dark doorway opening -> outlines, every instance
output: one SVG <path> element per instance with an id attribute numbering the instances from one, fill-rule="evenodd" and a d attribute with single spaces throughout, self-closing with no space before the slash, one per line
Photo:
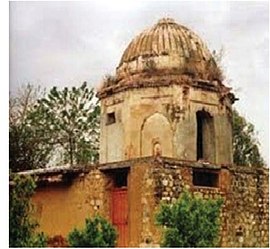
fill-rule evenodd
<path id="1" fill-rule="evenodd" d="M 214 128 L 213 117 L 207 112 L 203 110 L 201 111 L 197 111 L 196 113 L 197 129 L 197 139 L 196 143 L 197 147 L 197 160 L 204 159 L 204 160 L 208 160 L 214 162 L 215 160 L 215 137 Z"/>
<path id="2" fill-rule="evenodd" d="M 113 176 L 114 188 L 120 188 L 127 187 L 128 183 L 128 170 L 116 170 L 118 171 L 114 172 Z"/>
<path id="3" fill-rule="evenodd" d="M 197 124 L 197 160 L 202 159 L 203 157 L 203 129 L 202 131 L 203 123 L 203 114 L 202 116 L 201 112 L 197 112 L 196 114 Z"/>

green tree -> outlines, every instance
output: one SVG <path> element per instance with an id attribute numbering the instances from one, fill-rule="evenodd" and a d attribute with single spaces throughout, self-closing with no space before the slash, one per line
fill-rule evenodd
<path id="1" fill-rule="evenodd" d="M 49 157 L 52 150 L 52 147 L 48 144 L 46 144 L 46 141 L 40 139 L 35 132 L 32 127 L 28 126 L 24 123 L 16 125 L 10 125 L 9 130 L 9 167 L 12 172 L 17 172 L 32 169 L 40 168 L 44 168 L 49 161 Z"/>
<path id="2" fill-rule="evenodd" d="M 33 109 L 36 102 L 38 98 L 44 96 L 44 91 L 38 87 L 34 87 L 31 83 L 23 86 L 19 89 L 18 94 L 14 96 L 10 96 L 9 103 L 9 167 L 12 172 L 16 172 L 25 170 L 45 167 L 49 160 L 49 156 L 52 149 L 50 145 L 47 142 L 40 138 L 39 134 L 36 133 L 34 127 L 28 125 L 27 118 L 29 114 Z"/>
<path id="3" fill-rule="evenodd" d="M 174 204 L 162 204 L 156 218 L 158 224 L 164 226 L 164 238 L 162 244 L 163 247 L 214 247 L 218 245 L 219 231 L 220 223 L 219 219 L 222 202 L 222 199 L 214 200 L 211 199 L 207 200 L 197 197 L 193 197 L 192 195 L 185 191 Z"/>
<path id="4" fill-rule="evenodd" d="M 259 151 L 259 142 L 256 137 L 254 125 L 250 123 L 243 117 L 239 113 L 235 108 L 233 111 L 233 159 L 235 164 L 243 166 L 247 166 L 260 167 L 266 165 Z M 216 65 L 218 69 L 221 73 L 223 75 L 222 79 L 225 79 L 223 60 L 225 52 L 223 47 L 218 51 L 214 50 L 212 54 Z M 228 78 L 227 81 L 231 81 Z"/>
<path id="5" fill-rule="evenodd" d="M 69 90 L 66 86 L 63 90 L 58 90 L 57 87 L 53 87 L 50 91 L 47 96 L 39 100 L 33 111 L 28 116 L 27 121 L 30 127 L 35 127 L 35 133 L 39 134 L 47 144 L 60 147 L 64 152 L 64 162 L 69 162 L 70 164 L 79 163 L 95 162 L 98 158 L 99 140 L 99 123 L 100 107 L 94 97 L 94 89 L 89 89 L 85 81 L 79 88 L 73 87 Z"/>
<path id="6" fill-rule="evenodd" d="M 12 184 L 10 187 L 9 198 L 9 247 L 42 247 L 46 246 L 46 236 L 42 233 L 37 233 L 36 229 L 38 226 L 37 222 L 32 218 L 33 209 L 33 205 L 31 204 L 30 199 L 34 192 L 35 187 L 35 183 L 31 177 L 25 176 L 14 175 L 11 180 Z"/>
<path id="7" fill-rule="evenodd" d="M 238 165 L 245 166 L 250 166 L 259 167 L 264 165 L 264 161 L 259 151 L 259 146 L 258 148 L 259 143 L 255 135 L 254 125 L 246 121 L 246 119 L 239 114 L 237 110 L 233 110 L 233 155 L 234 163 Z"/>
<path id="8" fill-rule="evenodd" d="M 22 85 L 18 90 L 16 94 L 11 94 L 10 92 L 9 103 L 9 121 L 10 125 L 20 124 L 24 122 L 27 116 L 27 113 L 33 108 L 36 103 L 37 99 L 41 98 L 45 96 L 45 89 L 43 89 L 39 86 L 35 86 L 29 83 L 28 84 Z"/>
<path id="9" fill-rule="evenodd" d="M 99 216 L 96 216 L 92 219 L 86 219 L 85 223 L 85 227 L 83 229 L 79 230 L 75 228 L 68 236 L 68 240 L 71 247 L 114 247 L 116 243 L 116 231 L 114 227 L 108 222 L 103 218 Z"/>

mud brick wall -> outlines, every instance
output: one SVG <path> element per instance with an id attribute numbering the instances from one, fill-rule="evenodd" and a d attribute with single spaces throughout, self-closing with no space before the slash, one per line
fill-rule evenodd
<path id="1" fill-rule="evenodd" d="M 36 213 L 35 217 L 40 225 L 40 230 L 44 232 L 50 237 L 61 235 L 61 236 L 66 237 L 70 231 L 76 227 L 79 228 L 84 226 L 86 218 L 91 217 L 98 213 L 102 214 L 105 218 L 109 218 L 109 199 L 105 190 L 109 187 L 106 175 L 102 174 L 98 169 L 94 168 L 87 173 L 82 173 L 70 182 L 69 183 L 63 182 L 51 182 L 48 184 L 38 187 L 35 194 L 32 199 L 32 201 L 36 208 Z"/>

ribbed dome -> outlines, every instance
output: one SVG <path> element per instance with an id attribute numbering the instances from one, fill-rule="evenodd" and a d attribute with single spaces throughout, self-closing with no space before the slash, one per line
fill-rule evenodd
<path id="1" fill-rule="evenodd" d="M 117 70 L 117 75 L 133 73 L 144 71 L 146 67 L 155 67 L 155 69 L 185 69 L 189 65 L 193 64 L 196 71 L 199 67 L 200 72 L 206 70 L 207 66 L 213 59 L 211 54 L 206 46 L 200 38 L 193 32 L 189 29 L 176 23 L 172 18 L 164 18 L 151 28 L 143 32 L 133 39 L 124 52 L 118 67 Z"/>

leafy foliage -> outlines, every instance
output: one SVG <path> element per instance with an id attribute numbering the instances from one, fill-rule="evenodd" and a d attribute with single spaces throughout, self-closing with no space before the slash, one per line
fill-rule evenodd
<path id="1" fill-rule="evenodd" d="M 233 151 L 234 149 L 233 155 L 234 163 L 238 165 L 245 166 L 252 166 L 259 167 L 264 165 L 264 161 L 260 154 L 258 147 L 259 143 L 255 136 L 255 132 L 254 125 L 246 121 L 246 119 L 239 114 L 236 110 L 233 110 Z"/>
<path id="2" fill-rule="evenodd" d="M 32 127 L 27 126 L 25 123 L 14 125 L 10 125 L 9 130 L 9 148 L 10 152 L 9 159 L 9 166 L 12 172 L 17 172 L 30 169 L 43 168 L 45 167 L 49 160 L 49 156 L 52 149 L 50 145 L 46 143 L 46 141 L 40 139 Z"/>
<path id="3" fill-rule="evenodd" d="M 58 90 L 57 87 L 53 87 L 45 98 L 38 100 L 38 103 L 34 110 L 28 116 L 27 122 L 31 127 L 35 128 L 35 133 L 40 134 L 40 137 L 48 144 L 55 146 L 60 146 L 64 152 L 64 162 L 69 162 L 70 164 L 77 163 L 95 162 L 98 158 L 99 136 L 99 122 L 100 108 L 96 100 L 94 102 L 94 89 L 89 89 L 85 81 L 80 88 L 73 87 L 69 90 L 66 86 L 63 90 Z"/>
<path id="4" fill-rule="evenodd" d="M 12 172 L 16 172 L 25 170 L 45 167 L 45 166 L 49 160 L 49 155 L 52 149 L 51 146 L 40 138 L 39 134 L 36 133 L 34 127 L 29 126 L 27 122 L 27 117 L 33 108 L 35 103 L 39 97 L 44 96 L 44 94 L 39 87 L 36 88 L 29 84 L 22 87 L 19 91 L 20 96 L 10 96 L 9 117 L 9 148 L 10 152 L 9 157 L 9 166 Z"/>
<path id="5" fill-rule="evenodd" d="M 27 116 L 28 111 L 32 109 L 38 99 L 43 97 L 45 94 L 45 90 L 38 86 L 37 87 L 29 83 L 25 85 L 22 85 L 18 90 L 18 91 L 16 95 L 10 95 L 9 102 L 9 121 L 10 125 L 20 124 L 24 122 Z"/>
<path id="6" fill-rule="evenodd" d="M 46 246 L 46 236 L 42 233 L 36 233 L 35 230 L 38 226 L 37 222 L 31 218 L 33 207 L 30 202 L 30 198 L 34 192 L 35 184 L 32 178 L 24 176 L 15 175 L 12 180 L 13 184 L 10 190 L 9 197 L 9 247 L 42 247 Z"/>
<path id="7" fill-rule="evenodd" d="M 214 200 L 207 200 L 197 197 L 192 197 L 186 190 L 174 204 L 162 204 L 156 218 L 158 224 L 164 226 L 164 238 L 162 246 L 165 247 L 213 247 L 217 246 L 219 231 L 219 220 L 220 210 L 222 203 L 222 199 Z"/>
<path id="8" fill-rule="evenodd" d="M 86 219 L 85 223 L 85 227 L 81 230 L 79 230 L 75 228 L 68 236 L 68 240 L 71 247 L 114 247 L 116 243 L 116 231 L 113 226 L 109 223 L 103 218 L 99 216 L 96 216 L 92 219 Z"/>

